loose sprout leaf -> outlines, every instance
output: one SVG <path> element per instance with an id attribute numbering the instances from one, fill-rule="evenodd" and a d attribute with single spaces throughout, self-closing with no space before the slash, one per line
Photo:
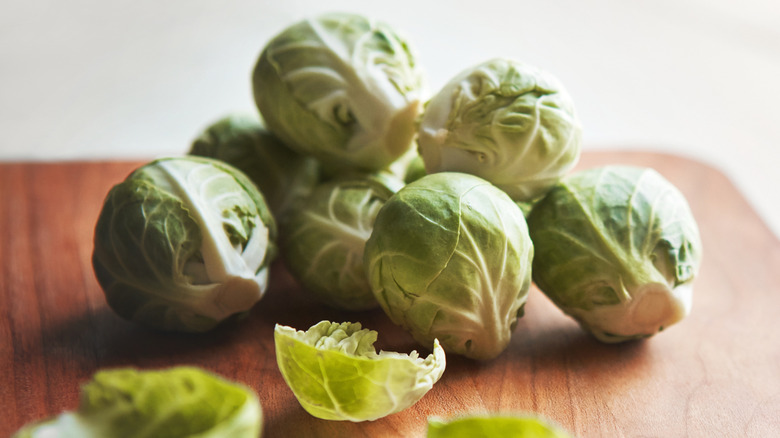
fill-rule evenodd
<path id="1" fill-rule="evenodd" d="M 446 364 L 444 350 L 435 341 L 432 355 L 422 359 L 415 351 L 408 355 L 400 353 L 382 351 L 377 353 L 373 345 L 377 338 L 377 332 L 361 328 L 359 323 L 338 323 L 323 321 L 304 331 L 297 331 L 293 328 L 276 324 L 274 333 L 278 366 L 284 378 L 303 408 L 313 416 L 328 420 L 344 420 L 356 422 L 374 420 L 403 410 L 411 406 L 430 390 L 439 379 L 444 371 Z"/>
<path id="2" fill-rule="evenodd" d="M 618 166 L 609 166 L 582 171 L 566 178 L 532 209 L 529 218 L 529 227 L 536 249 L 533 272 L 535 282 L 558 306 L 603 342 L 616 342 L 649 336 L 681 320 L 690 310 L 692 299 L 692 282 L 698 269 L 701 255 L 701 243 L 696 222 L 683 195 L 670 183 L 652 169 Z"/>
<path id="3" fill-rule="evenodd" d="M 15 434 L 14 438 L 51 437 L 72 437 L 95 438 L 103 437 L 130 438 L 154 437 L 159 438 L 197 437 L 206 438 L 216 437 L 257 438 L 261 432 L 262 412 L 259 400 L 253 390 L 192 367 L 177 367 L 159 371 L 140 371 L 133 369 L 120 369 L 100 371 L 82 388 L 80 404 L 77 411 L 63 413 L 55 418 L 28 425 Z"/>
<path id="4" fill-rule="evenodd" d="M 469 438 L 490 437 L 513 438 L 572 438 L 568 433 L 556 426 L 538 417 L 529 415 L 521 416 L 515 415 L 495 414 L 493 415 L 477 415 L 447 420 L 435 418 L 429 419 L 428 425 L 427 438 Z"/>
<path id="5" fill-rule="evenodd" d="M 506 59 L 492 59 L 462 72 L 445 85 L 427 104 L 418 129 L 419 150 L 428 173 L 445 171 L 470 173 L 486 179 L 507 193 L 514 201 L 529 202 L 540 198 L 576 164 L 580 154 L 581 128 L 570 97 L 561 84 L 547 72 L 522 63 Z"/>

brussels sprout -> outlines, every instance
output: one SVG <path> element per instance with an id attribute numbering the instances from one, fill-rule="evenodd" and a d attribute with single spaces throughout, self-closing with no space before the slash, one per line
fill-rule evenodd
<path id="1" fill-rule="evenodd" d="M 251 389 L 192 367 L 179 367 L 158 371 L 140 371 L 132 369 L 122 369 L 99 371 L 94 375 L 92 380 L 82 387 L 78 411 L 65 412 L 54 418 L 25 426 L 15 434 L 14 438 L 46 437 L 51 438 L 136 438 L 141 437 L 174 438 L 194 437 L 203 438 L 231 437 L 238 438 L 257 438 L 261 432 L 262 412 L 260 403 L 256 395 Z"/>
<path id="2" fill-rule="evenodd" d="M 434 418 L 429 419 L 428 426 L 427 438 L 462 438 L 489 437 L 514 438 L 572 438 L 569 434 L 554 425 L 534 416 L 496 415 L 477 415 L 447 421 Z"/>
<path id="3" fill-rule="evenodd" d="M 314 158 L 301 156 L 284 145 L 276 137 L 266 130 L 261 121 L 256 115 L 247 113 L 231 113 L 210 125 L 193 141 L 189 154 L 213 158 L 226 162 L 245 173 L 258 187 L 277 221 L 281 223 L 290 209 L 309 195 L 319 180 L 319 166 Z"/>
<path id="4" fill-rule="evenodd" d="M 111 308 L 124 318 L 158 329 L 189 332 L 206 332 L 228 317 L 246 312 L 261 298 L 266 290 L 269 264 L 276 253 L 276 226 L 261 194 L 243 173 L 225 163 L 201 157 L 183 157 L 157 160 L 137 169 L 109 192 L 97 222 L 94 239 L 93 267 Z"/>
<path id="5" fill-rule="evenodd" d="M 525 304 L 530 286 L 533 249 L 523 212 L 507 195 L 483 179 L 471 175 L 445 172 L 428 175 L 406 186 L 388 200 L 377 216 L 373 231 L 366 245 L 364 259 L 372 292 L 392 321 L 408 330 L 416 340 L 428 346 L 438 337 L 446 351 L 477 359 L 490 359 L 501 353 L 507 345 Z"/>
<path id="6" fill-rule="evenodd" d="M 305 332 L 276 324 L 275 335 L 277 362 L 284 379 L 304 409 L 315 417 L 328 420 L 346 420 L 354 422 L 373 420 L 401 411 L 413 405 L 428 392 L 443 374 L 446 364 L 445 353 L 438 343 L 434 341 L 432 354 L 423 359 L 414 350 L 410 354 L 382 351 L 377 353 L 373 345 L 377 339 L 377 332 L 361 328 L 359 323 L 337 323 L 322 321 Z"/>
<path id="7" fill-rule="evenodd" d="M 575 165 L 580 153 L 581 129 L 571 99 L 560 83 L 548 73 L 528 65 L 504 59 L 494 59 L 462 72 L 447 84 L 427 105 L 419 127 L 418 138 L 419 150 L 428 173 L 443 171 L 465 172 L 482 177 L 506 192 L 514 201 L 530 201 L 541 197 Z"/>
<path id="8" fill-rule="evenodd" d="M 310 154 L 319 159 L 332 175 L 342 168 L 354 167 L 371 171 L 382 170 L 412 147 L 416 119 L 421 110 L 423 87 L 422 73 L 408 42 L 388 25 L 351 14 L 335 13 L 321 15 L 292 25 L 273 38 L 262 51 L 253 73 L 253 89 L 256 104 L 271 131 L 289 146 L 303 154 Z"/>
<path id="9" fill-rule="evenodd" d="M 653 169 L 619 166 L 609 166 L 582 171 L 566 178 L 533 208 L 529 217 L 529 228 L 536 250 L 533 266 L 533 277 L 538 287 L 560 308 L 579 322 L 581 326 L 603 342 L 617 342 L 649 336 L 683 319 L 690 311 L 692 300 L 692 283 L 699 267 L 702 248 L 696 222 L 683 195 L 670 183 Z"/>
<path id="10" fill-rule="evenodd" d="M 282 252 L 287 268 L 303 287 L 329 306 L 349 310 L 364 310 L 378 306 L 367 280 L 363 263 L 363 255 L 365 244 L 371 233 L 377 212 L 389 197 L 404 185 L 391 174 L 379 173 L 373 175 L 353 176 L 324 183 L 318 186 L 309 198 L 306 205 L 302 205 L 292 211 L 282 237 Z"/>

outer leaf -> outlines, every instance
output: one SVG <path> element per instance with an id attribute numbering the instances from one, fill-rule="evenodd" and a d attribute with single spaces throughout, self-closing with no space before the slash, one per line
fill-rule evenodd
<path id="1" fill-rule="evenodd" d="M 357 422 L 377 419 L 404 410 L 418 401 L 440 378 L 446 366 L 445 354 L 438 342 L 434 343 L 432 354 L 423 359 L 414 351 L 408 355 L 382 351 L 377 354 L 373 346 L 377 338 L 376 331 L 362 329 L 359 323 L 336 323 L 322 321 L 305 332 L 277 324 L 275 330 L 275 341 L 278 366 L 285 380 L 305 410 L 316 417 L 328 420 L 345 420 Z"/>
<path id="2" fill-rule="evenodd" d="M 509 194 L 513 200 L 526 202 L 540 198 L 575 165 L 580 153 L 581 129 L 570 97 L 561 84 L 548 73 L 528 65 L 505 59 L 494 59 L 464 71 L 448 83 L 427 105 L 418 130 L 419 149 L 429 173 L 447 171 L 470 173 L 484 178 Z"/>
<path id="3" fill-rule="evenodd" d="M 489 437 L 514 438 L 571 438 L 569 434 L 557 427 L 533 416 L 486 415 L 484 416 L 472 416 L 446 421 L 438 419 L 429 419 L 427 438 L 466 438 Z"/>
<path id="4" fill-rule="evenodd" d="M 139 371 L 132 369 L 120 369 L 98 372 L 89 383 L 82 388 L 80 405 L 78 411 L 62 413 L 59 417 L 27 426 L 14 436 L 20 438 L 38 436 L 61 437 L 171 438 L 188 437 L 198 438 L 237 437 L 257 438 L 261 432 L 262 413 L 259 401 L 252 390 L 192 367 L 179 367 L 161 371 Z"/>
<path id="5" fill-rule="evenodd" d="M 269 264 L 276 252 L 276 227 L 262 196 L 248 178 L 234 168 L 219 162 L 202 158 L 191 157 L 158 160 L 138 169 L 109 192 L 96 226 L 93 259 L 96 276 L 104 291 L 109 305 L 121 316 L 159 329 L 196 332 L 209 330 L 226 318 L 249 310 L 262 296 L 266 288 Z"/>
<path id="6" fill-rule="evenodd" d="M 483 179 L 470 175 L 454 173 L 439 173 L 426 176 L 404 187 L 386 203 L 377 216 L 373 233 L 367 243 L 364 257 L 371 287 L 382 308 L 395 323 L 405 327 L 421 344 L 430 346 L 435 338 L 440 339 L 445 350 L 479 359 L 490 359 L 501 353 L 506 347 L 525 303 L 530 285 L 533 250 L 523 213 L 509 197 Z"/>
<path id="7" fill-rule="evenodd" d="M 352 14 L 325 14 L 290 26 L 278 35 L 264 48 L 253 73 L 253 89 L 256 103 L 270 130 L 299 153 L 315 155 L 330 172 L 347 167 L 355 167 L 373 171 L 382 169 L 410 149 L 415 129 L 414 122 L 420 110 L 422 95 L 422 74 L 408 42 L 389 26 Z"/>
<path id="8" fill-rule="evenodd" d="M 534 281 L 561 308 L 602 341 L 617 342 L 632 338 L 649 336 L 677 322 L 689 313 L 692 300 L 692 283 L 700 263 L 701 243 L 696 222 L 683 195 L 670 183 L 652 169 L 617 166 L 610 166 L 584 171 L 567 178 L 534 207 L 529 217 L 529 227 L 537 252 L 534 261 Z"/>

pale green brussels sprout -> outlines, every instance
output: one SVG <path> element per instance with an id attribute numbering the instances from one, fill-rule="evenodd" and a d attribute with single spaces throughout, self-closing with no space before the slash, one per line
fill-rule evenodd
<path id="1" fill-rule="evenodd" d="M 438 343 L 434 341 L 432 354 L 423 359 L 415 350 L 408 354 L 385 351 L 377 353 L 373 345 L 377 339 L 377 331 L 365 329 L 358 323 L 321 321 L 306 331 L 297 331 L 291 327 L 275 325 L 275 342 L 277 362 L 284 379 L 304 409 L 312 415 L 320 419 L 358 422 L 375 420 L 401 411 L 413 405 L 426 394 L 441 377 L 446 366 L 445 353 Z"/>
<path id="2" fill-rule="evenodd" d="M 489 437 L 512 438 L 572 438 L 569 434 L 556 425 L 536 416 L 526 415 L 494 414 L 490 415 L 475 415 L 448 420 L 433 418 L 429 419 L 426 438 L 466 438 Z"/>
<path id="3" fill-rule="evenodd" d="M 352 14 L 330 13 L 304 20 L 285 29 L 266 45 L 257 62 L 253 74 L 253 88 L 255 101 L 269 129 L 286 144 L 302 154 L 310 154 L 318 158 L 330 173 L 337 173 L 338 169 L 353 167 L 371 171 L 381 170 L 401 156 L 412 147 L 416 119 L 421 110 L 423 95 L 423 75 L 408 41 L 389 25 Z"/>
<path id="4" fill-rule="evenodd" d="M 167 438 L 220 438 L 224 437 L 243 438 L 256 438 L 261 434 L 262 410 L 256 394 L 249 388 L 193 367 L 178 367 L 159 371 L 140 371 L 133 369 L 119 369 L 99 371 L 81 390 L 78 410 L 65 412 L 56 417 L 25 426 L 15 434 L 13 438 L 137 438 L 144 437 Z"/>
<path id="5" fill-rule="evenodd" d="M 575 165 L 580 155 L 581 129 L 571 98 L 556 78 L 544 71 L 528 65 L 506 59 L 493 59 L 464 71 L 449 82 L 427 103 L 418 131 L 419 151 L 424 160 L 427 173 L 443 171 L 465 172 L 479 176 L 489 181 L 510 195 L 515 201 L 531 201 L 541 197 Z"/>
<path id="6" fill-rule="evenodd" d="M 403 182 L 390 173 L 378 173 L 370 175 L 353 175 L 327 182 L 317 186 L 305 204 L 293 209 L 283 231 L 281 243 L 283 258 L 288 269 L 303 287 L 304 291 L 309 292 L 329 306 L 347 310 L 364 310 L 378 306 L 367 280 L 363 262 L 365 242 L 370 236 L 377 213 L 387 200 L 403 186 Z"/>
<path id="7" fill-rule="evenodd" d="M 291 150 L 266 129 L 257 115 L 248 113 L 235 112 L 223 117 L 211 124 L 193 141 L 189 154 L 219 159 L 244 172 L 262 193 L 267 204 L 277 221 L 281 223 L 289 210 L 308 196 L 319 181 L 319 166 L 314 158 L 302 156 Z"/>
<path id="8" fill-rule="evenodd" d="M 263 295 L 267 287 L 270 263 L 276 254 L 276 226 L 261 194 L 244 174 L 225 163 L 201 157 L 183 157 L 156 160 L 137 169 L 108 193 L 96 225 L 92 261 L 96 276 L 112 309 L 122 317 L 157 329 L 188 332 L 204 332 L 233 316 L 247 312 Z"/>
<path id="9" fill-rule="evenodd" d="M 437 337 L 446 351 L 477 359 L 490 359 L 501 353 L 507 346 L 518 319 L 522 314 L 530 286 L 533 249 L 523 212 L 507 195 L 486 181 L 473 175 L 443 172 L 425 176 L 406 186 L 387 201 L 377 216 L 373 231 L 366 245 L 364 257 L 370 285 L 377 300 L 393 322 L 407 329 L 416 340 L 428 347 Z"/>
<path id="10" fill-rule="evenodd" d="M 608 166 L 583 171 L 567 177 L 533 208 L 528 219 L 530 231 L 536 250 L 533 267 L 533 276 L 536 284 L 553 302 L 599 340 L 611 343 L 650 336 L 681 320 L 690 312 L 692 301 L 692 283 L 699 267 L 702 247 L 696 222 L 682 193 L 653 169 L 622 166 Z"/>

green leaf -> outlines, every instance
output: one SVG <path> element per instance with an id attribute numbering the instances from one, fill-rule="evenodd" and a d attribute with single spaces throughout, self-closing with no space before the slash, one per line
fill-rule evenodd
<path id="1" fill-rule="evenodd" d="M 426 394 L 440 378 L 446 366 L 445 353 L 435 341 L 432 354 L 423 359 L 414 351 L 408 355 L 394 352 L 376 352 L 373 345 L 377 338 L 377 332 L 361 328 L 359 323 L 337 323 L 322 321 L 304 332 L 286 326 L 276 325 L 275 338 L 277 363 L 285 381 L 305 410 L 315 417 L 328 420 L 344 420 L 356 422 L 375 420 L 401 411 L 411 406 Z"/>
<path id="2" fill-rule="evenodd" d="M 558 427 L 536 416 L 498 415 L 476 415 L 453 419 L 448 421 L 435 418 L 429 419 L 427 438 L 487 438 L 491 437 L 512 438 L 572 438 L 569 434 Z"/>
<path id="3" fill-rule="evenodd" d="M 192 437 L 207 438 L 214 437 L 257 438 L 261 432 L 262 410 L 256 394 L 248 388 L 192 367 L 178 367 L 159 371 L 140 371 L 133 369 L 119 369 L 100 371 L 94 375 L 92 380 L 82 387 L 80 404 L 77 411 L 63 413 L 58 417 L 26 426 L 14 436 L 20 438 L 39 436 L 61 436 L 133 438 L 177 438 Z"/>

